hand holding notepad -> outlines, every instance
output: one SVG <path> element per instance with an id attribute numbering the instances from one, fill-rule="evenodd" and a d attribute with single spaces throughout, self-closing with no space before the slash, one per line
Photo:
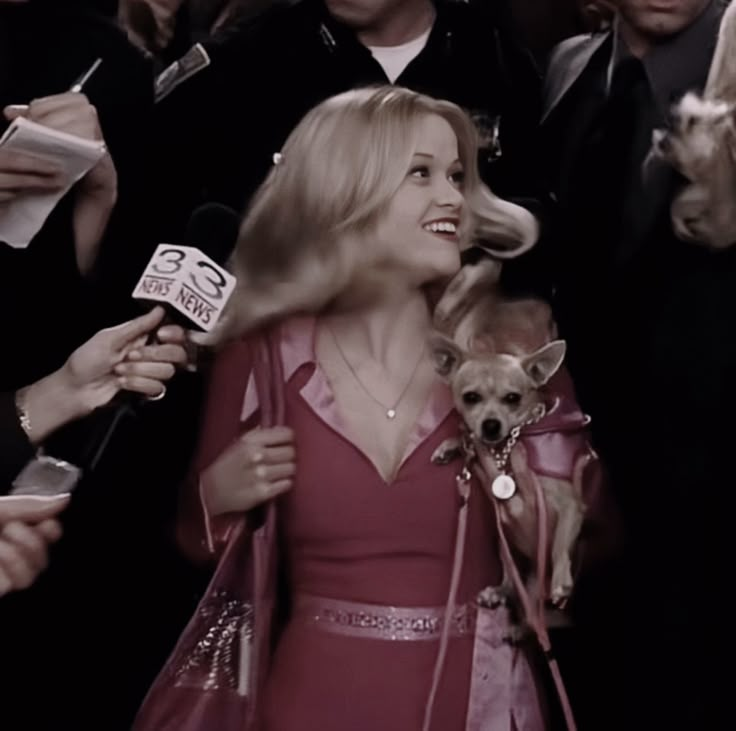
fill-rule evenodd
<path id="1" fill-rule="evenodd" d="M 96 111 L 81 93 L 85 85 L 102 63 L 103 58 L 98 58 L 75 81 L 66 93 L 35 100 L 28 105 L 11 105 L 3 111 L 12 124 L 0 140 L 0 240 L 16 248 L 27 247 L 53 209 L 74 183 L 87 174 L 106 153 Z M 97 166 L 96 180 L 90 180 L 91 189 L 111 191 L 116 188 L 118 178 L 111 160 L 109 165 Z"/>
<path id="2" fill-rule="evenodd" d="M 17 117 L 0 140 L 0 151 L 11 151 L 54 163 L 60 172 L 61 187 L 51 191 L 33 190 L 22 192 L 10 202 L 0 206 L 0 240 L 16 248 L 24 248 L 28 246 L 59 201 L 73 185 L 95 166 L 106 153 L 106 147 L 103 141 L 87 139 L 39 124 L 23 117 Z"/>

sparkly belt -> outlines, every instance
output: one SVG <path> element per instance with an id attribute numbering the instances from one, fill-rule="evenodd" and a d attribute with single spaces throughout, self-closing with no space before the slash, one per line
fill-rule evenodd
<path id="1" fill-rule="evenodd" d="M 292 620 L 330 633 L 372 639 L 395 640 L 437 640 L 441 637 L 445 607 L 402 607 L 368 604 L 300 594 L 294 600 Z M 477 611 L 473 603 L 457 606 L 450 625 L 450 635 L 455 637 L 474 634 Z"/>

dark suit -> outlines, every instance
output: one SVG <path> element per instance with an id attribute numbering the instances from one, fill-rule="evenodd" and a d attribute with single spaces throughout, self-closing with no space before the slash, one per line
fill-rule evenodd
<path id="1" fill-rule="evenodd" d="M 183 83 L 157 106 L 160 128 L 159 163 L 165 200 L 161 204 L 164 234 L 175 237 L 195 205 L 213 199 L 241 211 L 270 168 L 274 154 L 307 111 L 324 99 L 352 88 L 389 82 L 384 70 L 351 29 L 332 18 L 322 0 L 303 0 L 294 4 L 277 4 L 276 9 L 206 42 L 212 64 Z M 500 196 L 533 197 L 539 191 L 529 189 L 530 152 L 539 113 L 540 78 L 530 54 L 516 40 L 502 3 L 475 4 L 446 0 L 437 0 L 437 16 L 426 45 L 397 78 L 396 84 L 457 103 L 478 116 L 489 129 L 498 118 L 503 156 L 491 164 L 482 159 L 483 175 Z"/>
<path id="2" fill-rule="evenodd" d="M 609 68 L 614 46 L 612 36 L 581 37 L 564 42 L 553 57 L 549 70 L 543 132 L 560 217 L 554 249 L 557 318 L 569 346 L 569 364 L 583 407 L 591 414 L 594 440 L 609 470 L 625 518 L 628 540 L 622 564 L 583 589 L 577 608 L 582 632 L 593 632 L 584 672 L 597 691 L 607 685 L 609 703 L 588 716 L 590 729 L 720 729 L 733 724 L 723 694 L 733 672 L 716 672 L 715 663 L 729 660 L 727 620 L 721 610 L 726 576 L 733 571 L 733 449 L 736 361 L 736 250 L 716 254 L 674 238 L 668 206 L 680 182 L 671 170 L 655 164 L 643 178 L 641 171 L 654 128 L 664 124 L 669 101 L 705 83 L 720 14 L 714 3 L 690 29 L 641 63 L 628 60 L 635 72 L 623 86 L 629 88 L 627 113 L 600 139 L 614 109 L 612 97 L 618 67 L 623 68 L 625 53 Z"/>
<path id="3" fill-rule="evenodd" d="M 191 608 L 175 592 L 178 562 L 170 554 L 175 550 L 164 521 L 175 506 L 176 467 L 184 471 L 197 423 L 178 417 L 176 430 L 163 413 L 176 406 L 179 378 L 164 401 L 150 405 L 147 422 L 126 422 L 96 473 L 83 480 L 63 516 L 64 536 L 52 551 L 50 566 L 31 589 L 0 598 L 0 689 L 3 731 L 38 730 L 126 729 L 155 673 L 159 669 Z M 99 55 L 104 62 L 84 90 L 99 112 L 101 126 L 119 175 L 119 201 L 102 248 L 94 281 L 83 280 L 76 269 L 70 213 L 73 193 L 59 205 L 28 249 L 18 251 L 0 243 L 2 350 L 0 361 L 0 390 L 13 391 L 60 367 L 73 350 L 98 328 L 140 313 L 129 295 L 153 248 L 139 232 L 149 218 L 139 204 L 146 191 L 144 165 L 153 101 L 152 74 L 150 66 L 112 21 L 85 9 L 94 2 L 33 2 L 21 5 L 0 4 L 0 103 L 26 103 L 36 97 L 64 92 Z M 2 494 L 32 451 L 21 436 L 10 392 L 0 400 Z M 58 433 L 48 452 L 78 463 L 74 451 L 86 443 L 89 418 Z M 166 434 L 175 446 L 167 461 L 161 435 Z M 102 718 L 95 708 L 108 709 Z"/>

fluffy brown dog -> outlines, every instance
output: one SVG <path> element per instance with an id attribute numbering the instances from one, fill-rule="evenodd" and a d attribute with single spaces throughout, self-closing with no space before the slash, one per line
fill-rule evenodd
<path id="1" fill-rule="evenodd" d="M 732 3 L 725 11 L 721 24 L 716 49 L 703 96 L 688 92 L 672 109 L 672 122 L 670 130 L 655 130 L 651 157 L 664 159 L 689 181 L 674 199 L 671 208 L 671 215 L 675 232 L 679 239 L 698 243 L 714 249 L 723 249 L 736 243 L 736 205 L 733 200 L 736 189 L 736 4 Z"/>

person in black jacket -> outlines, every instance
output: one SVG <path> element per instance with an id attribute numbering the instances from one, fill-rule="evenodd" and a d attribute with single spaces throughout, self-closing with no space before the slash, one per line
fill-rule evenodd
<path id="1" fill-rule="evenodd" d="M 157 308 L 127 323 L 100 331 L 72 353 L 60 369 L 18 390 L 0 393 L 0 494 L 4 493 L 21 470 L 33 456 L 35 449 L 44 444 L 51 435 L 66 424 L 85 417 L 108 403 L 122 390 L 141 394 L 150 399 L 162 398 L 166 391 L 165 382 L 174 376 L 176 366 L 186 364 L 188 356 L 184 344 L 186 335 L 180 326 L 168 325 L 156 329 L 164 315 L 163 308 Z M 142 344 L 155 329 L 156 343 L 149 345 Z"/>
<path id="2" fill-rule="evenodd" d="M 58 368 L 75 348 L 99 329 L 137 314 L 130 308 L 129 295 L 152 250 L 135 227 L 145 211 L 147 141 L 153 102 L 150 66 L 112 21 L 80 0 L 58 4 L 47 0 L 31 0 L 21 3 L 0 2 L 0 109 L 64 94 L 99 56 L 103 62 L 83 89 L 99 120 L 99 126 L 116 171 L 116 201 L 93 267 L 86 271 L 79 270 L 71 221 L 84 179 L 64 197 L 27 249 L 19 250 L 0 244 L 0 269 L 2 276 L 0 303 L 5 338 L 14 345 L 14 357 L 0 361 L 0 387 L 17 388 Z M 54 306 L 34 307 L 17 305 L 38 299 Z M 8 114 L 0 116 L 0 134 L 10 121 Z"/>
<path id="3" fill-rule="evenodd" d="M 125 729 L 168 648 L 167 633 L 178 634 L 177 609 L 188 600 L 175 594 L 178 576 L 173 548 L 169 559 L 166 521 L 174 508 L 178 461 L 186 470 L 187 438 L 194 439 L 192 425 L 170 417 L 170 408 L 176 408 L 178 383 L 173 382 L 164 400 L 140 406 L 145 419 L 125 419 L 95 471 L 87 471 L 62 515 L 64 536 L 54 547 L 51 563 L 31 588 L 4 597 L 0 605 L 1 684 L 3 699 L 3 729 Z M 153 76 L 150 64 L 115 24 L 114 8 L 102 0 L 30 0 L 24 3 L 0 2 L 0 108 L 63 94 L 99 56 L 103 62 L 83 90 L 94 110 L 117 173 L 117 200 L 92 269 L 83 273 L 76 262 L 72 218 L 78 190 L 76 186 L 61 201 L 27 249 L 17 251 L 0 242 L 0 315 L 5 343 L 0 361 L 0 392 L 14 392 L 60 368 L 75 349 L 97 331 L 141 313 L 130 295 L 153 250 L 155 241 L 145 230 L 149 219 L 147 200 L 154 201 L 147 187 L 153 101 Z M 110 416 L 108 409 L 99 410 L 56 431 L 44 445 L 51 455 L 78 464 Z M 71 658 L 90 670 L 81 675 L 65 672 L 59 658 Z M 112 709 L 108 719 L 95 719 L 89 697 Z M 166 433 L 178 455 L 167 452 L 159 436 Z M 39 676 L 37 668 L 53 664 L 57 671 Z M 115 642 L 100 638 L 114 630 Z M 173 610 L 169 611 L 167 596 L 172 595 Z M 114 658 L 106 650 L 116 644 Z"/>
<path id="4" fill-rule="evenodd" d="M 613 490 L 621 507 L 628 542 L 623 560 L 579 595 L 578 618 L 590 632 L 587 651 L 588 704 L 598 730 L 703 729 L 714 731 L 733 727 L 730 664 L 734 655 L 729 611 L 734 557 L 733 414 L 736 409 L 736 344 L 731 335 L 736 319 L 736 249 L 712 251 L 701 244 L 680 240 L 673 231 L 670 206 L 682 183 L 675 171 L 656 160 L 646 166 L 654 129 L 666 126 L 673 105 L 689 91 L 704 89 L 725 4 L 719 0 L 676 0 L 661 4 L 646 0 L 616 0 L 617 17 L 610 31 L 568 39 L 555 50 L 548 70 L 543 125 L 552 183 L 561 210 L 553 260 L 557 266 L 555 309 L 562 335 L 568 341 L 568 362 L 583 408 L 590 414 L 594 443 L 611 474 Z"/>
<path id="5" fill-rule="evenodd" d="M 101 331 L 75 351 L 60 369 L 16 392 L 0 393 L 0 483 L 9 487 L 22 468 L 33 459 L 35 448 L 43 444 L 49 435 L 67 423 L 84 417 L 124 390 L 157 399 L 166 394 L 165 381 L 174 375 L 175 365 L 187 363 L 187 354 L 183 344 L 186 335 L 179 326 L 167 326 L 156 330 L 157 345 L 142 345 L 162 318 L 164 309 L 158 307 L 150 312 L 118 327 Z M 58 493 L 52 484 L 40 485 L 29 477 L 22 486 L 32 494 L 0 497 L 0 595 L 30 586 L 47 564 L 47 546 L 61 537 L 61 525 L 53 519 L 68 504 L 68 499 L 58 500 L 59 495 L 46 494 L 46 488 Z M 74 485 L 64 482 L 64 489 L 67 493 Z"/>
<path id="6" fill-rule="evenodd" d="M 171 237 L 180 233 L 189 213 L 198 203 L 214 200 L 242 211 L 256 187 L 260 184 L 287 135 L 308 110 L 328 96 L 356 87 L 390 82 L 457 103 L 471 113 L 481 129 L 488 148 L 481 159 L 483 176 L 499 196 L 517 198 L 535 195 L 533 169 L 533 143 L 539 111 L 540 80 L 530 54 L 521 46 L 502 3 L 472 4 L 442 0 L 384 0 L 380 2 L 344 2 L 337 0 L 302 0 L 294 4 L 281 3 L 258 18 L 233 27 L 203 44 L 212 63 L 200 69 L 183 61 L 160 77 L 157 118 L 161 198 L 159 215 L 163 233 Z"/>

